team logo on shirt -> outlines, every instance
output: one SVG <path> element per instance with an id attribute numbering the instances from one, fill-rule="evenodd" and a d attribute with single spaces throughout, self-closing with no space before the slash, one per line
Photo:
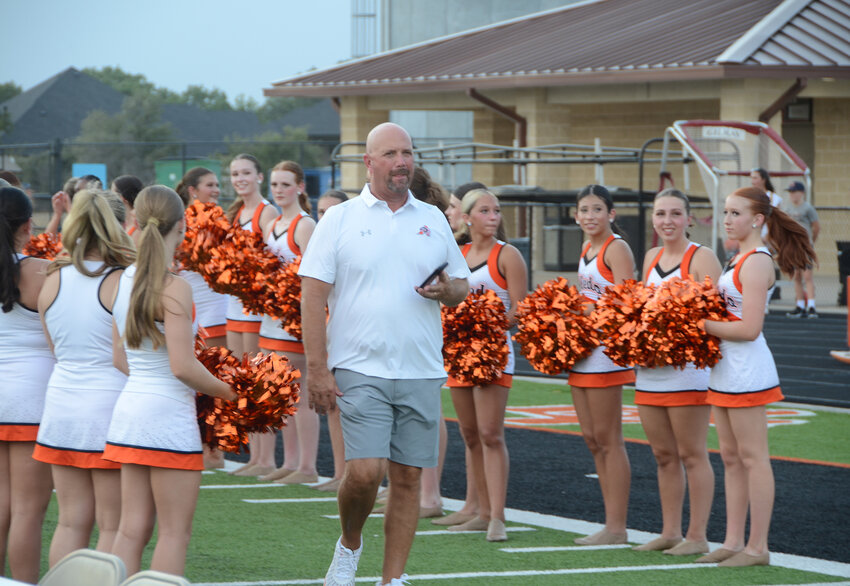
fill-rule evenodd
<path id="1" fill-rule="evenodd" d="M 429 228 L 427 225 L 423 225 L 416 234 L 420 235 L 424 235 L 430 237 L 431 233 Z"/>

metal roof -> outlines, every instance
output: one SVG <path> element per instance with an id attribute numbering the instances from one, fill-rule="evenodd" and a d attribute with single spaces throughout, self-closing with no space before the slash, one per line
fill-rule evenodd
<path id="1" fill-rule="evenodd" d="M 342 64 L 334 67 L 274 82 L 265 95 L 343 95 L 458 90 L 470 87 L 489 88 L 532 87 L 611 82 L 631 82 L 773 75 L 850 77 L 847 40 L 850 36 L 850 4 L 845 0 L 591 0 L 436 39 Z"/>

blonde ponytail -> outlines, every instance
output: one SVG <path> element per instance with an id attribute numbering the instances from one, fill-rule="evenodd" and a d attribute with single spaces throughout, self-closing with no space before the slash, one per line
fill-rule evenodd
<path id="1" fill-rule="evenodd" d="M 181 199 L 174 190 L 162 185 L 155 185 L 144 188 L 135 201 L 136 216 L 141 230 L 139 241 L 136 268 L 126 323 L 125 337 L 128 348 L 139 348 L 144 338 L 150 338 L 155 349 L 165 343 L 165 338 L 156 325 L 156 317 L 162 315 L 162 303 L 161 299 L 170 265 L 166 262 L 164 238 L 183 217 L 185 209 Z"/>
<path id="2" fill-rule="evenodd" d="M 81 274 L 91 277 L 98 276 L 112 268 L 129 266 L 135 259 L 134 244 L 121 225 L 127 216 L 125 206 L 118 195 L 110 191 L 90 189 L 84 189 L 75 194 L 70 212 L 63 225 L 63 245 L 68 254 L 59 257 L 48 267 L 48 274 L 72 263 Z M 92 272 L 84 265 L 85 258 L 95 252 L 101 257 L 103 264 L 97 271 Z"/>

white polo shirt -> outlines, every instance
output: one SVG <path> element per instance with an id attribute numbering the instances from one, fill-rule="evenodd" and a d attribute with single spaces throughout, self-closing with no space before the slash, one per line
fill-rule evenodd
<path id="1" fill-rule="evenodd" d="M 391 379 L 445 378 L 442 355 L 442 330 L 439 302 L 421 297 L 415 290 L 430 273 L 444 262 L 448 262 L 447 272 L 450 278 L 468 278 L 470 273 L 455 241 L 445 216 L 434 206 L 418 201 L 409 192 L 406 204 L 393 213 L 385 202 L 371 194 L 368 183 L 358 197 L 328 209 L 311 237 L 300 266 L 299 275 L 314 278 L 333 285 L 329 300 L 330 316 L 327 327 L 329 368 L 343 368 L 369 376 Z"/>

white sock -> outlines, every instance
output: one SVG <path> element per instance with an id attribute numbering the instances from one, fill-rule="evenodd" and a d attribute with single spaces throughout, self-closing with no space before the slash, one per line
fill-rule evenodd
<path id="1" fill-rule="evenodd" d="M 796 303 L 797 307 L 801 309 L 805 309 L 806 307 L 806 301 L 804 300 L 797 300 Z"/>
<path id="2" fill-rule="evenodd" d="M 807 309 L 814 309 L 815 307 L 815 300 L 813 299 L 809 299 L 807 302 Z"/>

